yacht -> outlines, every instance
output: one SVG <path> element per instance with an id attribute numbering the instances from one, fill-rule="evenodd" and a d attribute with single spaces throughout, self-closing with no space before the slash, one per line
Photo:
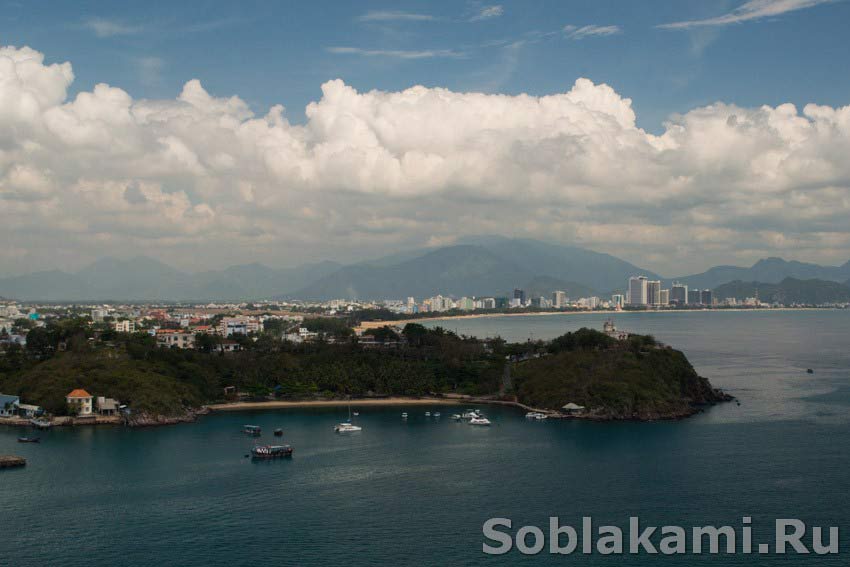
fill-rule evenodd
<path id="1" fill-rule="evenodd" d="M 357 426 L 352 423 L 352 414 L 350 404 L 348 408 L 349 415 L 348 419 L 344 422 L 338 424 L 334 427 L 334 431 L 340 433 L 344 433 L 361 431 L 363 429 L 361 427 Z"/>
<path id="2" fill-rule="evenodd" d="M 545 414 L 540 412 L 535 412 L 531 411 L 533 412 L 529 412 L 524 416 L 528 419 L 539 420 L 544 420 L 548 418 L 549 417 Z"/>
<path id="3" fill-rule="evenodd" d="M 483 417 L 478 417 L 472 418 L 469 422 L 470 425 L 487 426 L 491 425 L 491 424 L 490 420 L 485 417 L 481 416 Z"/>
<path id="4" fill-rule="evenodd" d="M 480 411 L 476 410 L 466 410 L 461 416 L 462 419 L 466 419 L 469 420 L 474 419 L 480 417 Z"/>

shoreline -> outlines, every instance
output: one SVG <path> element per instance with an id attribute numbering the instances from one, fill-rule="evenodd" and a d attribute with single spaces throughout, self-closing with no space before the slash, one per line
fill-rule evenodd
<path id="1" fill-rule="evenodd" d="M 403 326 L 409 323 L 421 323 L 429 321 L 446 321 L 487 318 L 551 316 L 592 315 L 596 314 L 605 315 L 642 314 L 664 314 L 703 313 L 712 312 L 716 313 L 735 312 L 776 312 L 799 311 L 841 311 L 845 309 L 830 307 L 778 307 L 776 308 L 734 308 L 712 309 L 679 309 L 657 310 L 637 310 L 633 311 L 619 310 L 556 311 L 523 312 L 519 313 L 488 313 L 453 315 L 394 320 L 374 321 L 362 321 L 355 330 L 366 330 L 388 326 Z"/>
<path id="2" fill-rule="evenodd" d="M 228 412 L 275 409 L 322 407 L 336 407 L 352 405 L 361 407 L 370 406 L 415 406 L 438 405 L 462 405 L 462 403 L 482 403 L 471 398 L 448 397 L 444 398 L 418 398 L 393 397 L 389 398 L 368 398 L 358 399 L 286 401 L 242 402 L 234 402 L 218 404 L 209 404 L 204 407 L 211 412 Z"/>

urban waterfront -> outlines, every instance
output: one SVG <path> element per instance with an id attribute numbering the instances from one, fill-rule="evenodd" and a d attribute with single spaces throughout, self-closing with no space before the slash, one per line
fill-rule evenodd
<path id="1" fill-rule="evenodd" d="M 774 518 L 800 518 L 814 525 L 847 527 L 850 522 L 850 453 L 850 387 L 850 311 L 624 313 L 615 317 L 619 328 L 654 336 L 684 351 L 700 373 L 738 398 L 685 421 L 650 423 L 528 422 L 512 408 L 483 407 L 495 426 L 479 429 L 447 419 L 457 408 L 437 406 L 441 419 L 424 417 L 425 408 L 366 408 L 357 420 L 365 430 L 349 437 L 334 434 L 331 427 L 346 416 L 346 408 L 304 409 L 210 415 L 193 424 L 154 429 L 58 428 L 44 434 L 41 445 L 17 445 L 18 429 L 0 428 L 0 452 L 26 456 L 28 467 L 0 472 L 4 507 L 0 527 L 7 537 L 0 565 L 104 565 L 108 564 L 245 565 L 260 562 L 276 565 L 477 565 L 522 563 L 603 565 L 624 563 L 624 558 L 595 555 L 485 557 L 481 525 L 492 516 L 512 518 L 516 525 L 545 525 L 553 514 L 574 525 L 587 515 L 597 523 L 626 524 L 630 515 L 654 525 L 739 525 L 742 516 L 752 516 L 755 538 L 767 539 Z M 546 339 L 583 326 L 600 328 L 607 315 L 590 314 L 427 321 L 465 334 L 501 336 L 509 340 Z M 244 458 L 252 442 L 239 432 L 245 422 L 263 426 L 267 439 L 275 426 L 284 428 L 284 439 L 296 448 L 292 460 L 256 463 Z M 662 562 L 685 565 L 787 564 L 840 565 L 843 556 L 685 556 L 662 558 Z M 643 564 L 650 557 L 625 558 L 626 563 Z M 403 410 L 411 415 L 406 423 L 399 417 Z"/>

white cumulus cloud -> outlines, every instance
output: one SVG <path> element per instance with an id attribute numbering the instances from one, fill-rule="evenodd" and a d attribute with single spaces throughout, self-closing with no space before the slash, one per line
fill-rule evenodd
<path id="1" fill-rule="evenodd" d="M 307 106 L 305 124 L 290 124 L 281 105 L 256 116 L 241 98 L 212 96 L 197 80 L 189 80 L 175 99 L 145 101 L 104 83 L 68 98 L 74 76 L 70 63 L 46 64 L 42 54 L 30 48 L 0 47 L 0 233 L 10 253 L 0 253 L 0 267 L 7 272 L 47 266 L 64 258 L 90 259 L 107 254 L 148 253 L 189 268 L 257 260 L 279 265 L 321 257 L 349 260 L 431 242 L 448 242 L 468 234 L 498 233 L 568 242 L 612 253 L 670 274 L 719 262 L 747 261 L 769 254 L 813 260 L 845 262 L 850 255 L 850 107 L 780 105 L 743 108 L 719 102 L 671 117 L 660 136 L 638 129 L 632 102 L 610 87 L 581 77 L 563 92 L 544 96 L 468 93 L 418 86 L 395 92 L 357 90 L 337 79 L 322 84 L 321 97 Z"/>

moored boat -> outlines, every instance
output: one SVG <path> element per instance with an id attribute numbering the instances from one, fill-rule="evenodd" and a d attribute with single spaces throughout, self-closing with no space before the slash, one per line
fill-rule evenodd
<path id="1" fill-rule="evenodd" d="M 339 433 L 343 433 L 358 432 L 362 430 L 362 428 L 351 423 L 347 422 L 344 422 L 339 424 L 334 427 L 334 431 Z"/>
<path id="2" fill-rule="evenodd" d="M 279 428 L 274 430 L 274 435 L 279 437 L 283 436 L 283 429 L 282 429 Z"/>
<path id="3" fill-rule="evenodd" d="M 243 425 L 243 433 L 245 433 L 254 436 L 260 436 L 262 431 L 260 426 L 254 425 Z"/>
<path id="4" fill-rule="evenodd" d="M 52 423 L 46 419 L 41 419 L 35 418 L 37 419 L 31 419 L 30 422 L 31 425 L 39 429 L 47 429 L 52 427 Z"/>
<path id="5" fill-rule="evenodd" d="M 20 443 L 40 443 L 40 438 L 36 437 L 20 437 L 16 440 Z"/>
<path id="6" fill-rule="evenodd" d="M 490 420 L 483 416 L 479 417 L 472 418 L 469 422 L 470 425 L 485 426 L 490 426 L 491 424 Z"/>
<path id="7" fill-rule="evenodd" d="M 289 445 L 256 445 L 251 450 L 251 456 L 255 459 L 272 459 L 292 456 L 293 448 Z"/>

